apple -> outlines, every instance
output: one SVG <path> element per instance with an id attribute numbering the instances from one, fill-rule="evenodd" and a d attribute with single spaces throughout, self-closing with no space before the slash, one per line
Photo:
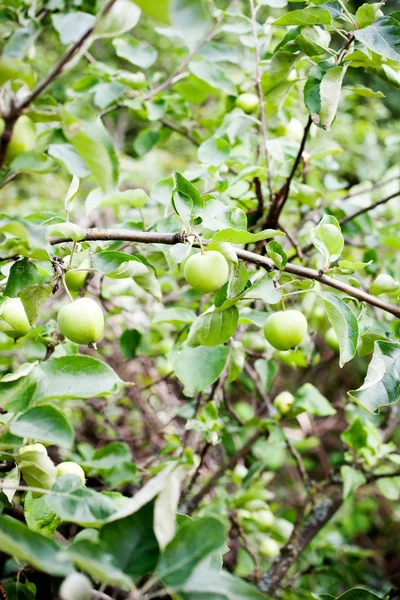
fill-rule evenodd
<path id="1" fill-rule="evenodd" d="M 370 292 L 377 296 L 392 292 L 399 288 L 399 284 L 393 278 L 393 277 L 387 274 L 379 274 L 376 278 L 370 285 Z"/>
<path id="2" fill-rule="evenodd" d="M 61 333 L 69 340 L 77 344 L 89 345 L 94 343 L 102 336 L 104 328 L 104 318 L 103 313 L 99 305 L 93 300 L 89 298 L 81 298 L 61 308 L 58 314 L 58 323 Z"/>
<path id="3" fill-rule="evenodd" d="M 39 443 L 34 443 L 36 444 L 31 444 L 24 446 L 19 449 L 19 454 L 22 455 L 27 452 L 36 452 L 43 453 L 47 455 L 47 450 L 45 446 L 43 444 Z"/>
<path id="4" fill-rule="evenodd" d="M 335 331 L 332 327 L 327 330 L 327 331 L 325 335 L 325 341 L 330 348 L 336 352 L 338 352 L 340 349 L 339 341 Z"/>
<path id="5" fill-rule="evenodd" d="M 234 404 L 234 411 L 238 418 L 244 422 L 246 422 L 252 419 L 255 415 L 253 407 L 248 403 L 243 401 L 241 401 Z"/>
<path id="6" fill-rule="evenodd" d="M 235 103 L 236 107 L 240 108 L 246 113 L 251 113 L 255 111 L 259 106 L 259 100 L 258 96 L 252 93 L 241 93 L 236 99 Z"/>
<path id="7" fill-rule="evenodd" d="M 73 572 L 64 579 L 59 591 L 60 598 L 63 600 L 90 600 L 92 596 L 92 586 L 90 580 L 84 575 L 77 572 Z"/>
<path id="8" fill-rule="evenodd" d="M 275 407 L 281 415 L 285 415 L 289 413 L 293 404 L 294 400 L 294 396 L 288 391 L 283 391 L 275 397 L 273 403 Z"/>
<path id="9" fill-rule="evenodd" d="M 6 155 L 8 163 L 16 158 L 20 154 L 34 149 L 36 142 L 36 132 L 35 125 L 28 116 L 22 115 L 15 123 L 11 139 L 8 145 Z"/>
<path id="10" fill-rule="evenodd" d="M 280 545 L 276 541 L 269 537 L 265 536 L 260 540 L 259 548 L 259 552 L 264 556 L 270 558 L 277 557 L 280 553 Z"/>
<path id="11" fill-rule="evenodd" d="M 273 524 L 275 520 L 274 514 L 270 510 L 262 509 L 264 510 L 259 510 L 252 513 L 252 517 L 258 527 L 262 530 L 270 528 Z"/>
<path id="12" fill-rule="evenodd" d="M 88 275 L 89 271 L 80 270 L 78 271 L 66 272 L 65 278 L 66 284 L 69 290 L 75 292 L 79 292 L 82 288 L 85 282 Z M 77 268 L 82 269 L 86 268 L 91 266 L 90 260 L 86 257 Z"/>
<path id="13" fill-rule="evenodd" d="M 60 476 L 68 474 L 78 476 L 84 486 L 86 482 L 85 473 L 81 466 L 74 462 L 70 461 L 66 461 L 58 464 L 56 468 L 57 468 L 57 476 Z"/>
<path id="14" fill-rule="evenodd" d="M 31 330 L 31 326 L 28 320 L 22 301 L 18 298 L 8 298 L 3 305 L 0 317 L 4 321 L 12 328 L 5 331 L 8 336 L 15 339 L 24 336 Z"/>
<path id="15" fill-rule="evenodd" d="M 287 124 L 285 128 L 285 132 L 286 136 L 290 137 L 296 141 L 301 142 L 304 134 L 304 127 L 302 123 L 296 118 L 292 118 Z"/>
<path id="16" fill-rule="evenodd" d="M 270 345 L 279 350 L 288 350 L 299 345 L 303 339 L 307 331 L 307 321 L 304 315 L 299 310 L 287 310 L 277 312 L 269 316 L 264 326 L 264 333 L 266 338 Z"/>
<path id="17" fill-rule="evenodd" d="M 214 251 L 208 251 L 203 254 L 199 253 L 191 256 L 187 259 L 184 269 L 184 276 L 189 285 L 199 292 L 208 293 L 215 291 L 225 284 L 228 278 L 229 272 L 229 267 L 225 258 L 220 252 Z"/>

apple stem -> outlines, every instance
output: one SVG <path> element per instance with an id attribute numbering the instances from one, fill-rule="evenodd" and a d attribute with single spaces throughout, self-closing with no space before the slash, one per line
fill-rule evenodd
<path id="1" fill-rule="evenodd" d="M 67 295 L 71 303 L 75 302 L 74 301 L 66 283 L 65 279 L 65 275 L 63 274 L 61 277 L 62 282 Z"/>
<path id="2" fill-rule="evenodd" d="M 285 311 L 285 304 L 283 299 L 282 297 L 280 302 L 281 304 L 282 311 Z"/>

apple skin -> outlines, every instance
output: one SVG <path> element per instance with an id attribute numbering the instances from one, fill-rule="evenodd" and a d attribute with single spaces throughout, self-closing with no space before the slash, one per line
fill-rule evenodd
<path id="1" fill-rule="evenodd" d="M 13 131 L 12 136 L 7 148 L 6 156 L 9 163 L 22 153 L 29 151 L 34 149 L 36 142 L 36 130 L 34 124 L 28 116 L 22 115 L 16 122 Z"/>
<path id="2" fill-rule="evenodd" d="M 260 540 L 259 549 L 259 553 L 268 558 L 274 558 L 280 554 L 280 547 L 278 543 L 273 539 L 265 536 Z"/>
<path id="3" fill-rule="evenodd" d="M 299 345 L 307 332 L 307 321 L 304 315 L 299 310 L 286 310 L 273 313 L 267 320 L 264 327 L 264 333 L 267 340 L 273 347 L 279 350 L 288 350 Z"/>
<path id="4" fill-rule="evenodd" d="M 203 254 L 199 253 L 191 256 L 187 259 L 184 269 L 184 276 L 188 284 L 199 292 L 208 293 L 215 291 L 225 284 L 228 278 L 229 272 L 229 267 L 225 258 L 220 252 L 214 251 L 210 251 Z"/>
<path id="5" fill-rule="evenodd" d="M 371 283 L 370 288 L 370 292 L 374 295 L 378 296 L 393 291 L 397 289 L 398 285 L 391 275 L 382 273 L 377 276 L 375 280 Z"/>
<path id="6" fill-rule="evenodd" d="M 294 396 L 288 391 L 283 391 L 275 397 L 273 403 L 275 407 L 281 415 L 285 415 L 289 413 L 293 404 L 294 400 Z"/>
<path id="7" fill-rule="evenodd" d="M 336 352 L 339 352 L 340 348 L 339 342 L 336 334 L 332 326 L 330 329 L 328 329 L 325 335 L 325 341 L 330 348 Z"/>
<path id="8" fill-rule="evenodd" d="M 103 313 L 99 305 L 93 300 L 89 298 L 81 298 L 61 308 L 58 314 L 58 325 L 63 335 L 69 340 L 77 344 L 89 345 L 94 343 L 102 336 L 104 328 L 104 318 Z"/>
<path id="9" fill-rule="evenodd" d="M 236 107 L 240 108 L 246 113 L 251 113 L 255 111 L 259 106 L 259 100 L 258 96 L 252 93 L 241 93 L 236 99 L 235 103 Z"/>
<path id="10" fill-rule="evenodd" d="M 47 450 L 45 446 L 39 443 L 34 443 L 36 444 L 32 444 L 24 446 L 19 449 L 19 454 L 22 455 L 27 452 L 37 452 L 47 454 Z"/>
<path id="11" fill-rule="evenodd" d="M 12 331 L 4 331 L 8 336 L 14 339 L 24 336 L 31 330 L 31 326 L 28 320 L 22 301 L 18 298 L 8 298 L 3 307 L 3 309 L 0 316 L 6 323 L 12 327 Z"/>
<path id="12" fill-rule="evenodd" d="M 92 586 L 90 581 L 83 573 L 74 572 L 66 577 L 61 585 L 59 593 L 61 600 L 89 600 L 92 596 Z"/>
<path id="13" fill-rule="evenodd" d="M 77 271 L 75 272 L 67 272 L 65 276 L 66 283 L 69 290 L 75 292 L 79 292 L 82 288 L 85 282 L 88 275 L 89 271 Z M 90 259 L 86 259 L 76 268 L 82 269 L 90 266 Z"/>
<path id="14" fill-rule="evenodd" d="M 56 468 L 57 470 L 57 477 L 68 474 L 78 476 L 84 486 L 86 482 L 85 473 L 81 466 L 75 462 L 69 461 L 64 461 L 66 462 L 59 463 Z"/>

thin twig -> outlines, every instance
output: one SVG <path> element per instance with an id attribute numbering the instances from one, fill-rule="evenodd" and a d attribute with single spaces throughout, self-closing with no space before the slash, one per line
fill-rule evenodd
<path id="1" fill-rule="evenodd" d="M 186 138 L 193 144 L 198 147 L 200 144 L 188 131 L 181 127 L 167 120 L 164 119 L 159 121 L 166 127 L 174 131 L 180 135 Z"/>
<path id="2" fill-rule="evenodd" d="M 305 258 L 301 248 L 292 234 L 280 223 L 278 223 L 278 228 L 284 233 L 295 250 L 296 251 L 296 255 L 302 260 Z"/>
<path id="3" fill-rule="evenodd" d="M 197 481 L 199 477 L 204 463 L 205 457 L 211 446 L 211 442 L 206 442 L 200 454 L 200 460 L 198 465 L 186 489 L 183 491 L 181 501 L 183 502 L 190 493 Z"/>

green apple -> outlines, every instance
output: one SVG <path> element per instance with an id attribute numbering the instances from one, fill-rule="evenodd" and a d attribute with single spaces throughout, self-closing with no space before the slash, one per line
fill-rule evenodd
<path id="1" fill-rule="evenodd" d="M 34 149 L 36 142 L 36 132 L 35 125 L 28 116 L 22 115 L 16 122 L 13 131 L 12 136 L 7 148 L 7 154 L 6 152 L 7 161 L 10 162 L 16 158 L 20 154 Z"/>
<path id="2" fill-rule="evenodd" d="M 275 520 L 274 514 L 269 510 L 259 510 L 252 513 L 252 518 L 256 523 L 258 527 L 262 530 L 270 528 L 273 524 Z"/>
<path id="3" fill-rule="evenodd" d="M 387 274 L 379 274 L 376 278 L 370 285 L 370 292 L 377 296 L 392 292 L 399 288 L 399 284 L 393 278 L 393 277 Z"/>
<path id="4" fill-rule="evenodd" d="M 220 252 L 214 251 L 208 251 L 203 254 L 199 253 L 191 256 L 187 259 L 184 269 L 184 276 L 189 285 L 199 292 L 207 293 L 215 291 L 225 284 L 228 278 L 229 272 L 228 264 L 225 258 Z"/>
<path id="5" fill-rule="evenodd" d="M 252 93 L 241 93 L 236 99 L 235 103 L 236 107 L 240 108 L 246 113 L 251 113 L 257 110 L 259 106 L 259 100 L 258 96 Z"/>
<path id="6" fill-rule="evenodd" d="M 330 348 L 336 352 L 339 352 L 340 348 L 339 341 L 334 329 L 332 327 L 327 330 L 327 331 L 325 335 L 325 341 Z"/>
<path id="7" fill-rule="evenodd" d="M 278 556 L 280 553 L 280 545 L 273 539 L 269 537 L 265 536 L 261 538 L 259 545 L 259 553 L 268 558 L 272 558 Z"/>
<path id="8" fill-rule="evenodd" d="M 294 396 L 288 391 L 284 391 L 276 396 L 273 403 L 275 407 L 281 415 L 285 415 L 289 413 L 293 404 L 294 400 Z"/>
<path id="9" fill-rule="evenodd" d="M 233 474 L 234 478 L 239 480 L 239 481 L 243 480 L 246 476 L 248 472 L 248 469 L 242 464 L 237 464 L 233 470 Z"/>
<path id="10" fill-rule="evenodd" d="M 78 270 L 80 271 L 67 272 L 65 276 L 66 285 L 70 291 L 79 292 L 82 288 L 85 282 L 88 275 L 89 271 L 84 271 Z M 77 268 L 82 269 L 86 268 L 91 266 L 90 260 L 86 257 Z"/>
<path id="11" fill-rule="evenodd" d="M 4 321 L 12 328 L 4 331 L 8 336 L 15 339 L 26 335 L 31 330 L 31 326 L 28 320 L 22 301 L 18 298 L 8 298 L 2 307 L 2 311 L 0 317 Z"/>
<path id="12" fill-rule="evenodd" d="M 279 350 L 288 350 L 299 345 L 307 332 L 307 321 L 304 315 L 299 310 L 286 310 L 277 312 L 268 317 L 264 327 L 264 333 L 266 338 L 270 345 Z"/>
<path id="13" fill-rule="evenodd" d="M 43 453 L 47 455 L 47 450 L 45 446 L 40 443 L 34 443 L 36 444 L 31 444 L 24 446 L 19 449 L 19 454 L 22 455 L 25 453 L 30 452 L 36 452 Z"/>
<path id="14" fill-rule="evenodd" d="M 89 298 L 80 298 L 60 309 L 58 316 L 58 323 L 62 334 L 69 340 L 77 344 L 89 345 L 94 343 L 102 336 L 104 328 L 104 318 L 103 313 L 99 305 L 93 300 Z"/>
<path id="15" fill-rule="evenodd" d="M 90 580 L 84 575 L 77 572 L 73 572 L 67 576 L 62 583 L 59 591 L 59 595 L 62 600 L 90 600 L 92 597 L 92 586 Z"/>
<path id="16" fill-rule="evenodd" d="M 56 468 L 57 470 L 57 476 L 67 475 L 68 474 L 77 476 L 81 481 L 84 486 L 86 482 L 85 473 L 81 466 L 75 462 L 69 461 L 64 461 L 66 462 L 59 463 Z"/>
<path id="17" fill-rule="evenodd" d="M 290 137 L 295 140 L 299 142 L 302 140 L 304 133 L 304 127 L 302 123 L 296 118 L 292 118 L 287 124 L 285 128 L 285 132 L 286 136 Z"/>
<path id="18" fill-rule="evenodd" d="M 254 409 L 249 403 L 242 401 L 235 403 L 234 407 L 234 411 L 238 418 L 244 422 L 246 422 L 254 418 Z"/>

